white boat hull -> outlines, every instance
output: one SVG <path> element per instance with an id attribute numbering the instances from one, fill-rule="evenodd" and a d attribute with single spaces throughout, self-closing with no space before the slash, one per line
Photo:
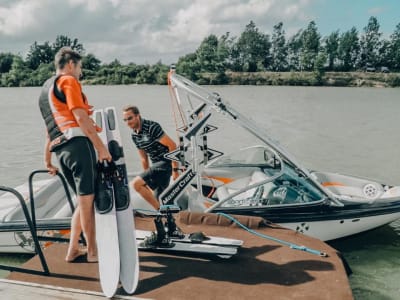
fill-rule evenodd
<path id="1" fill-rule="evenodd" d="M 400 218 L 400 212 L 395 213 L 354 219 L 317 221 L 311 222 L 278 223 L 280 226 L 285 227 L 312 237 L 317 238 L 323 241 L 328 241 L 353 235 L 380 227 L 395 221 Z"/>

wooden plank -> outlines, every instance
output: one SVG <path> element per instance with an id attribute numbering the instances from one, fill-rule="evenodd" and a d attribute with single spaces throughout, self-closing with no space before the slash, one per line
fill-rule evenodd
<path id="1" fill-rule="evenodd" d="M 99 292 L 88 291 L 76 289 L 58 287 L 47 285 L 24 282 L 2 279 L 0 279 L 0 290 L 3 299 L 12 299 L 17 300 L 22 299 L 39 300 L 52 300 L 56 299 L 73 300 L 89 300 L 104 299 L 104 295 Z M 145 299 L 132 296 L 127 296 L 117 295 L 112 298 L 115 299 L 125 299 L 134 300 Z"/>

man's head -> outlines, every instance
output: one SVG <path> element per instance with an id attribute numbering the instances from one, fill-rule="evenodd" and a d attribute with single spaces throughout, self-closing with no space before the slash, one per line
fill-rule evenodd
<path id="1" fill-rule="evenodd" d="M 140 114 L 139 110 L 136 106 L 130 105 L 123 108 L 123 120 L 126 122 L 127 126 L 135 130 L 140 130 L 140 125 L 141 127 L 140 120 Z"/>
<path id="2" fill-rule="evenodd" d="M 54 61 L 55 67 L 58 74 L 65 74 L 73 76 L 79 80 L 79 79 L 82 74 L 82 56 L 78 52 L 73 50 L 69 47 L 63 47 L 56 53 Z"/>

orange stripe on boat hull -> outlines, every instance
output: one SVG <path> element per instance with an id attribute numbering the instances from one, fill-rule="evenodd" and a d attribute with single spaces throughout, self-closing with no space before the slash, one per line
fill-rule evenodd
<path id="1" fill-rule="evenodd" d="M 233 181 L 235 181 L 231 178 L 222 177 L 214 176 L 204 176 L 203 178 L 209 179 L 213 179 L 224 183 L 225 184 L 227 184 Z"/>
<path id="2" fill-rule="evenodd" d="M 324 182 L 323 181 L 322 186 L 326 187 L 333 186 L 345 186 L 345 185 L 339 182 Z"/>

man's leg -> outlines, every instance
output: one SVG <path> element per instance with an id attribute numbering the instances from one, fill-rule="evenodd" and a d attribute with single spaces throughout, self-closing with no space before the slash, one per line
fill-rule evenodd
<path id="1" fill-rule="evenodd" d="M 150 204 L 157 210 L 159 210 L 160 206 L 159 202 L 154 195 L 153 192 L 146 183 L 140 176 L 138 176 L 133 179 L 132 184 L 134 189 Z"/>
<path id="2" fill-rule="evenodd" d="M 79 196 L 80 213 L 80 219 L 81 227 L 86 239 L 87 247 L 87 257 L 89 262 L 93 262 L 97 261 L 97 255 L 96 236 L 95 227 L 94 206 L 93 208 L 94 202 L 94 193 L 89 195 Z"/>
<path id="3" fill-rule="evenodd" d="M 65 176 L 77 196 L 77 207 L 72 217 L 71 224 L 71 233 L 70 242 L 66 258 L 67 261 L 72 261 L 76 258 L 84 253 L 79 247 L 79 241 L 81 232 L 83 231 L 87 245 L 87 253 L 88 261 L 93 262 L 97 260 L 97 253 L 95 233 L 94 206 L 93 208 L 94 196 L 94 181 L 97 175 L 95 167 L 96 163 L 96 154 L 93 146 L 87 138 L 77 137 L 68 142 L 60 151 L 56 153 Z"/>
<path id="4" fill-rule="evenodd" d="M 87 246 L 87 258 L 89 262 L 93 262 L 97 261 L 97 253 L 95 233 L 95 223 L 93 205 L 94 195 L 82 195 L 77 197 L 78 205 L 72 217 L 71 224 L 71 229 L 70 242 L 66 258 L 66 261 L 73 261 L 77 257 L 83 254 L 81 249 L 79 247 L 79 242 L 81 231 L 83 231 L 86 240 Z"/>
<path id="5" fill-rule="evenodd" d="M 79 247 L 79 241 L 81 232 L 80 213 L 80 208 L 78 204 L 72 216 L 71 223 L 70 241 L 67 253 L 65 260 L 69 262 L 73 261 L 74 259 L 83 254 L 80 250 Z"/>

